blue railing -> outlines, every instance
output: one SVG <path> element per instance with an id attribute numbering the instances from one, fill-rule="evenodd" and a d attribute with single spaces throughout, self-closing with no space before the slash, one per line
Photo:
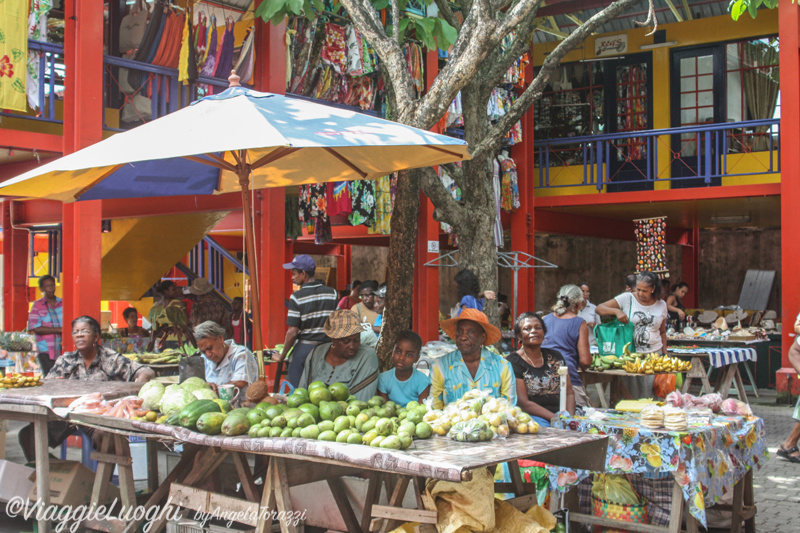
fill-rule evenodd
<path id="1" fill-rule="evenodd" d="M 539 174 L 539 188 L 595 186 L 599 192 L 609 185 L 643 183 L 648 184 L 667 181 L 676 182 L 694 180 L 696 184 L 713 185 L 715 180 L 724 177 L 771 174 L 780 173 L 780 119 L 766 119 L 675 128 L 541 140 L 534 142 L 535 161 Z M 767 153 L 766 158 L 759 158 L 760 168 L 737 170 L 739 162 L 731 163 L 731 156 L 754 152 Z M 558 168 L 583 165 L 583 179 L 577 183 L 562 183 L 561 175 L 551 180 Z M 659 161 L 659 150 L 670 151 L 669 161 Z"/>
<path id="2" fill-rule="evenodd" d="M 237 269 L 247 275 L 249 275 L 249 270 L 237 258 L 218 243 L 211 237 L 207 236 L 195 246 L 189 254 L 189 266 L 198 276 L 206 278 L 220 293 L 224 294 L 224 266 L 225 260 L 229 262 Z"/>
<path id="3" fill-rule="evenodd" d="M 185 85 L 178 80 L 178 70 L 111 56 L 104 56 L 104 108 L 117 108 L 120 112 L 120 128 L 111 127 L 106 124 L 104 115 L 104 130 L 121 131 L 135 125 L 155 119 L 182 108 L 208 94 L 211 87 L 222 89 L 228 88 L 228 81 L 223 79 L 201 76 L 195 82 Z"/>

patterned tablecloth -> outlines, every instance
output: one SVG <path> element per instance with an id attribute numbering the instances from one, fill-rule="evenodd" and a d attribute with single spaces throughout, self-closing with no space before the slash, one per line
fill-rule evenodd
<path id="1" fill-rule="evenodd" d="M 757 417 L 741 417 L 715 416 L 709 421 L 708 417 L 689 418 L 689 430 L 685 432 L 646 429 L 639 424 L 639 414 L 605 411 L 606 420 L 597 420 L 579 416 L 572 417 L 563 415 L 553 423 L 553 427 L 609 436 L 609 442 L 605 472 L 611 474 L 647 474 L 654 475 L 670 472 L 681 487 L 691 513 L 706 527 L 705 507 L 715 503 L 741 479 L 750 468 L 759 468 L 770 458 L 766 446 L 764 421 Z M 565 492 L 592 473 L 585 470 L 572 470 L 561 467 L 551 467 L 550 476 L 551 486 L 556 490 Z"/>
<path id="2" fill-rule="evenodd" d="M 710 363 L 714 368 L 718 368 L 732 364 L 747 361 L 757 361 L 757 351 L 753 348 L 670 348 L 668 352 L 680 355 L 703 354 L 708 354 Z"/>

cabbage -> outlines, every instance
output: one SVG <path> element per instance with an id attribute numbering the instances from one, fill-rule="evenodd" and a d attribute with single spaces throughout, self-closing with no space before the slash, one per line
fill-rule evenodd
<path id="1" fill-rule="evenodd" d="M 168 416 L 175 412 L 180 411 L 190 403 L 196 400 L 195 396 L 191 393 L 178 386 L 180 385 L 175 384 L 167 387 L 162 397 L 161 402 L 160 409 L 163 414 Z"/>
<path id="2" fill-rule="evenodd" d="M 193 393 L 198 390 L 210 390 L 210 387 L 207 382 L 197 377 L 191 377 L 180 383 L 180 387 L 184 390 L 190 393 Z"/>
<path id="3" fill-rule="evenodd" d="M 139 397 L 143 399 L 143 408 L 149 410 L 155 411 L 159 410 L 161 400 L 165 390 L 165 386 L 160 382 L 152 380 L 143 385 L 139 392 Z"/>
<path id="4" fill-rule="evenodd" d="M 192 391 L 192 394 L 198 399 L 203 399 L 214 400 L 218 399 L 218 395 L 214 393 L 214 391 L 209 388 L 203 388 Z"/>

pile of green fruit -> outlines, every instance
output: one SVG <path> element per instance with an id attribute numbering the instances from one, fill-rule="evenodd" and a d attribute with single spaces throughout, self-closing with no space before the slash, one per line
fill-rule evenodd
<path id="1" fill-rule="evenodd" d="M 347 386 L 337 382 L 328 387 L 322 381 L 309 384 L 308 389 L 298 388 L 288 397 L 286 405 L 261 402 L 253 408 L 240 408 L 228 412 L 220 402 L 209 400 L 196 400 L 167 419 L 167 423 L 178 425 L 210 435 L 222 434 L 228 436 L 248 434 L 251 438 L 278 437 L 296 437 L 351 444 L 361 444 L 384 448 L 407 449 L 415 439 L 429 439 L 433 432 L 431 426 L 422 420 L 428 410 L 417 402 L 410 402 L 406 407 L 401 407 L 376 395 L 365 403 L 351 395 Z"/>

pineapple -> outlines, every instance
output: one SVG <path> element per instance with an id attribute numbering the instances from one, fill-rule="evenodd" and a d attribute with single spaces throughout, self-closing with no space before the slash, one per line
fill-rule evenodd
<path id="1" fill-rule="evenodd" d="M 11 335 L 10 333 L 0 332 L 0 349 L 6 350 L 10 350 L 9 345 L 11 341 Z"/>
<path id="2" fill-rule="evenodd" d="M 30 341 L 19 333 L 13 333 L 9 342 L 7 350 L 14 352 L 24 352 L 31 351 L 33 347 Z"/>

